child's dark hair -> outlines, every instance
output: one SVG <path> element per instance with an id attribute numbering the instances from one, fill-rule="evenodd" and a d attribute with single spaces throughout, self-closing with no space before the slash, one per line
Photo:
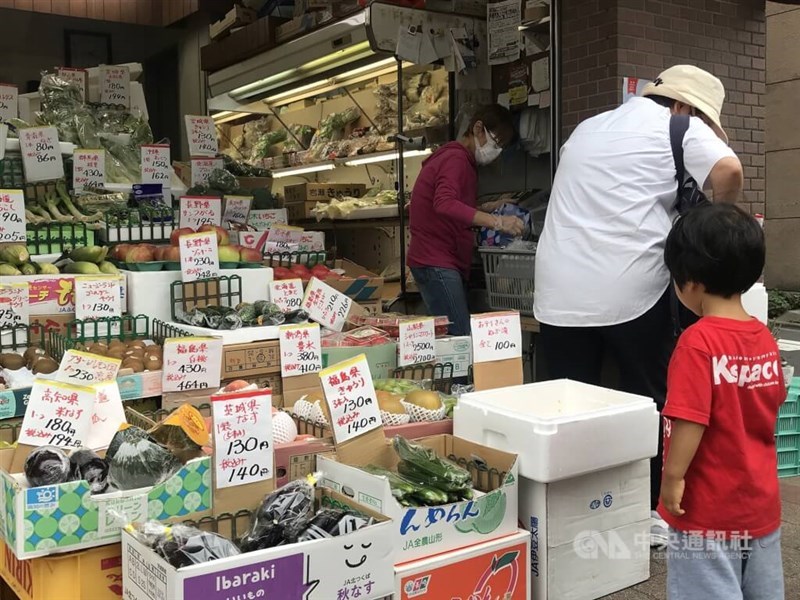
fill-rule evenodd
<path id="1" fill-rule="evenodd" d="M 665 261 L 678 287 L 682 288 L 689 282 L 702 284 L 709 294 L 726 298 L 746 292 L 759 278 L 763 270 L 765 259 L 765 247 L 763 230 L 755 219 L 737 206 L 729 204 L 711 204 L 695 207 L 676 222 L 667 239 L 665 251 Z"/>

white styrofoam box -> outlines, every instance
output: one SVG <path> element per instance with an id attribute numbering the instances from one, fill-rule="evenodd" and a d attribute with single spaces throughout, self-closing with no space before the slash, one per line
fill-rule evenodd
<path id="1" fill-rule="evenodd" d="M 454 409 L 454 435 L 493 448 L 518 454 L 520 458 L 520 476 L 544 483 L 560 480 L 654 456 L 657 452 L 659 415 L 654 401 L 649 398 L 567 380 L 558 380 L 464 394 Z"/>
<path id="2" fill-rule="evenodd" d="M 142 314 L 165 321 L 172 321 L 170 301 L 170 285 L 176 281 L 180 281 L 181 275 L 180 271 L 135 272 L 131 271 L 123 271 L 127 277 L 128 287 L 128 312 L 135 315 Z M 222 269 L 219 275 L 226 276 L 238 275 L 241 279 L 242 302 L 248 302 L 267 299 L 268 284 L 273 280 L 273 271 L 270 267 L 259 269 Z"/>
<path id="3" fill-rule="evenodd" d="M 262 341 L 275 340 L 279 339 L 279 327 L 275 326 L 267 326 L 245 327 L 234 330 L 218 330 L 192 326 L 177 322 L 170 322 L 169 324 L 197 336 L 212 336 L 221 338 L 224 345 L 241 344 Z"/>
<path id="4" fill-rule="evenodd" d="M 454 368 L 453 373 L 453 377 L 464 377 L 468 375 L 469 368 L 472 364 L 472 345 L 470 336 L 448 336 L 441 338 L 436 338 L 435 343 L 436 359 L 437 363 L 452 363 Z"/>

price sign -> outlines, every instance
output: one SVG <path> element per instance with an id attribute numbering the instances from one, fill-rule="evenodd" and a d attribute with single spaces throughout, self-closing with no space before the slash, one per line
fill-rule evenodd
<path id="1" fill-rule="evenodd" d="M 5 156 L 6 147 L 8 130 L 8 125 L 4 123 L 0 123 L 0 160 L 2 160 Z"/>
<path id="2" fill-rule="evenodd" d="M 225 209 L 222 221 L 224 224 L 233 223 L 239 223 L 243 224 L 247 222 L 248 215 L 253 198 L 249 196 L 225 196 Z"/>
<path id="3" fill-rule="evenodd" d="M 169 145 L 163 144 L 141 145 L 141 183 L 145 184 L 150 183 L 157 183 L 162 185 L 167 188 L 171 187 L 171 177 L 170 166 L 171 162 Z"/>
<path id="4" fill-rule="evenodd" d="M 330 412 L 334 437 L 337 445 L 380 427 L 382 422 L 368 363 L 364 354 L 329 367 L 319 373 L 327 404 Z"/>
<path id="5" fill-rule="evenodd" d="M 180 199 L 180 218 L 179 222 L 181 228 L 191 228 L 195 230 L 204 224 L 220 225 L 222 217 L 222 203 L 221 198 L 213 197 L 204 197 L 182 196 Z"/>
<path id="6" fill-rule="evenodd" d="M 70 349 L 65 352 L 56 375 L 57 380 L 78 385 L 89 386 L 99 383 L 115 380 L 121 364 L 121 360 Z"/>
<path id="7" fill-rule="evenodd" d="M 272 397 L 270 389 L 245 392 L 215 395 L 211 396 L 214 433 L 215 484 L 217 488 L 232 487 L 266 480 L 273 477 L 274 465 L 274 454 L 272 420 Z"/>
<path id="8" fill-rule="evenodd" d="M 190 156 L 215 156 L 218 152 L 218 143 L 215 125 L 212 118 L 208 116 L 185 115 L 185 122 L 189 147 L 189 152 Z"/>
<path id="9" fill-rule="evenodd" d="M 6 122 L 18 116 L 18 90 L 17 86 L 10 84 L 0 83 L 0 122 Z"/>
<path id="10" fill-rule="evenodd" d="M 86 92 L 88 77 L 88 72 L 84 69 L 61 67 L 57 70 L 58 77 L 65 81 L 77 85 L 80 93 L 81 102 L 86 102 Z"/>
<path id="11" fill-rule="evenodd" d="M 23 190 L 14 190 L 0 189 L 0 242 L 26 242 L 27 238 L 26 230 L 25 207 L 25 202 Z"/>
<path id="12" fill-rule="evenodd" d="M 120 426 L 127 422 L 119 388 L 115 379 L 94 386 L 96 397 L 91 422 L 91 426 L 88 436 L 87 447 L 96 450 L 107 448 Z"/>
<path id="13" fill-rule="evenodd" d="M 63 178 L 64 174 L 63 163 L 61 159 L 57 129 L 53 127 L 39 127 L 33 128 L 19 129 L 19 137 L 26 182 L 33 182 L 44 181 Z"/>
<path id="14" fill-rule="evenodd" d="M 303 302 L 303 289 L 302 280 L 298 279 L 273 281 L 268 284 L 270 297 L 270 301 L 277 306 L 284 312 L 289 312 L 299 310 Z"/>
<path id="15" fill-rule="evenodd" d="M 246 248 L 251 248 L 263 251 L 268 233 L 268 231 L 238 231 L 239 244 Z"/>
<path id="16" fill-rule="evenodd" d="M 472 315 L 471 322 L 474 363 L 492 362 L 522 357 L 522 347 L 521 326 L 519 313 L 513 312 L 497 312 L 476 315 Z"/>
<path id="17" fill-rule="evenodd" d="M 310 319 L 319 323 L 324 327 L 341 332 L 346 321 L 353 302 L 350 298 L 314 277 L 312 277 L 307 287 L 302 307 L 309 315 Z"/>
<path id="18" fill-rule="evenodd" d="M 321 349 L 320 328 L 318 324 L 310 323 L 310 324 L 286 325 L 279 327 L 279 341 L 281 356 L 281 371 L 282 377 L 288 377 L 304 375 L 310 373 L 315 373 L 321 371 Z"/>
<path id="19" fill-rule="evenodd" d="M 305 231 L 301 228 L 280 225 L 276 225 L 271 228 L 268 233 L 265 248 L 265 253 L 298 252 L 305 251 L 303 252 L 324 251 L 324 233 L 315 231 Z"/>
<path id="20" fill-rule="evenodd" d="M 29 324 L 29 283 L 17 283 L 15 284 L 0 284 L 0 328 L 6 328 Z"/>
<path id="21" fill-rule="evenodd" d="M 179 392 L 219 388 L 222 365 L 222 352 L 223 344 L 221 338 L 201 337 L 190 337 L 186 338 L 170 338 L 165 340 L 163 348 L 163 369 L 162 386 L 163 392 Z"/>
<path id="22" fill-rule="evenodd" d="M 35 446 L 51 445 L 66 448 L 78 448 L 83 446 L 88 437 L 97 393 L 93 388 L 69 384 L 53 380 L 35 379 L 31 390 L 28 404 L 22 424 L 18 440 L 20 444 Z"/>
<path id="23" fill-rule="evenodd" d="M 435 339 L 435 321 L 432 317 L 414 320 L 404 321 L 399 322 L 399 366 L 404 366 L 422 363 L 436 362 Z"/>
<path id="24" fill-rule="evenodd" d="M 247 220 L 247 224 L 251 226 L 256 230 L 261 231 L 269 230 L 273 226 L 277 224 L 288 224 L 287 210 L 283 207 L 282 209 L 262 210 L 250 210 Z"/>
<path id="25" fill-rule="evenodd" d="M 219 158 L 196 157 L 190 159 L 191 167 L 191 182 L 192 186 L 206 184 L 212 172 L 216 169 L 222 169 L 224 165 L 223 159 Z"/>
<path id="26" fill-rule="evenodd" d="M 218 249 L 216 233 L 212 231 L 181 236 L 179 242 L 182 281 L 187 282 L 218 277 L 220 268 L 219 266 Z"/>
<path id="27" fill-rule="evenodd" d="M 105 104 L 122 105 L 129 109 L 130 106 L 130 71 L 128 66 L 102 66 L 100 69 L 100 102 Z"/>
<path id="28" fill-rule="evenodd" d="M 105 150 L 76 149 L 73 154 L 73 187 L 76 192 L 82 192 L 85 188 L 102 187 L 105 182 Z"/>
<path id="29" fill-rule="evenodd" d="M 109 317 L 118 317 L 122 315 L 121 288 L 119 278 L 115 276 L 101 278 L 91 278 L 75 277 L 75 302 L 76 318 L 80 320 L 87 319 L 95 319 Z"/>

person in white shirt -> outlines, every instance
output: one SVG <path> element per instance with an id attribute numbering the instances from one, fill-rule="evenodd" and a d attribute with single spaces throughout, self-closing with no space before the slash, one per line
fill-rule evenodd
<path id="1" fill-rule="evenodd" d="M 676 337 L 672 308 L 670 276 L 664 260 L 664 248 L 670 228 L 678 216 L 676 166 L 671 144 L 670 125 L 672 115 L 691 115 L 682 143 L 685 172 L 710 192 L 709 197 L 714 202 L 736 202 L 743 188 L 743 166 L 729 147 L 719 119 L 726 92 L 720 80 L 695 66 L 679 65 L 667 69 L 638 96 L 615 109 L 586 120 L 578 126 L 563 147 L 536 256 L 534 315 L 541 324 L 540 347 L 550 379 L 566 378 L 598 385 L 606 355 L 618 364 L 620 390 L 654 398 L 660 411 L 665 403 L 667 368 Z M 651 509 L 655 510 L 659 498 L 661 467 L 661 438 L 659 434 L 659 453 L 651 463 Z M 666 544 L 666 525 L 653 511 L 651 545 Z"/>

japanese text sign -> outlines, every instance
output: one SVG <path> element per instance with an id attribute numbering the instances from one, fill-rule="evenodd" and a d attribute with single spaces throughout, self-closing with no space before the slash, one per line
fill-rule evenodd
<path id="1" fill-rule="evenodd" d="M 0 242 L 26 242 L 27 238 L 26 230 L 25 207 L 25 202 L 23 190 L 9 189 L 0 189 Z"/>
<path id="2" fill-rule="evenodd" d="M 252 201 L 252 197 L 248 196 L 225 196 L 225 209 L 222 221 L 226 226 L 229 222 L 243 224 L 247 222 L 248 215 Z"/>
<path id="3" fill-rule="evenodd" d="M 120 427 L 127 422 L 118 385 L 114 379 L 93 386 L 96 394 L 94 409 L 91 419 L 91 425 L 86 446 L 92 449 L 97 450 L 107 447 Z"/>
<path id="4" fill-rule="evenodd" d="M 104 104 L 118 105 L 122 105 L 129 109 L 130 105 L 130 69 L 126 66 L 102 66 L 100 69 L 100 102 Z"/>
<path id="5" fill-rule="evenodd" d="M 163 369 L 162 386 L 163 392 L 178 392 L 219 388 L 222 365 L 222 353 L 223 343 L 221 338 L 202 337 L 166 338 L 163 348 Z"/>
<path id="6" fill-rule="evenodd" d="M 8 122 L 10 119 L 17 118 L 18 114 L 18 89 L 15 85 L 0 83 L 0 122 Z"/>
<path id="7" fill-rule="evenodd" d="M 288 217 L 286 208 L 279 209 L 267 209 L 251 210 L 248 216 L 247 224 L 251 226 L 256 230 L 263 231 L 270 229 L 273 225 L 280 224 L 284 224 L 288 223 Z"/>
<path id="8" fill-rule="evenodd" d="M 288 377 L 304 375 L 310 373 L 315 373 L 321 371 L 321 349 L 320 326 L 314 322 L 309 324 L 287 325 L 279 327 L 279 341 L 281 356 L 281 373 L 283 377 Z"/>
<path id="9" fill-rule="evenodd" d="M 92 319 L 121 316 L 122 312 L 121 290 L 119 277 L 113 276 L 99 278 L 93 278 L 75 277 L 75 302 L 76 318 L 80 320 L 85 319 Z"/>
<path id="10" fill-rule="evenodd" d="M 70 349 L 65 352 L 56 375 L 57 380 L 67 383 L 88 386 L 103 382 L 116 380 L 122 360 Z"/>
<path id="11" fill-rule="evenodd" d="M 0 328 L 12 327 L 29 324 L 29 283 L 16 283 L 14 284 L 0 284 Z"/>
<path id="12" fill-rule="evenodd" d="M 277 306 L 284 312 L 289 312 L 301 309 L 303 301 L 303 289 L 302 280 L 298 279 L 286 280 L 273 281 L 268 284 L 270 301 Z"/>
<path id="13" fill-rule="evenodd" d="M 171 187 L 170 154 L 170 147 L 166 144 L 141 145 L 141 183 L 145 184 L 150 183 L 157 183 L 162 185 L 167 188 Z"/>
<path id="14" fill-rule="evenodd" d="M 368 363 L 364 354 L 329 367 L 319 373 L 331 419 L 331 425 L 336 443 L 340 444 L 382 426 L 382 422 Z"/>
<path id="15" fill-rule="evenodd" d="M 190 156 L 215 156 L 218 152 L 218 143 L 215 126 L 212 118 L 208 116 L 185 115 L 185 122 L 189 147 L 189 152 Z"/>
<path id="16" fill-rule="evenodd" d="M 404 366 L 425 363 L 435 362 L 436 358 L 435 343 L 435 320 L 431 318 L 403 321 L 399 322 L 399 338 L 398 342 L 399 354 L 398 366 Z"/>
<path id="17" fill-rule="evenodd" d="M 214 231 L 180 236 L 179 241 L 182 281 L 187 282 L 218 277 L 220 268 L 219 263 L 217 237 Z"/>
<path id="18" fill-rule="evenodd" d="M 274 456 L 272 418 L 272 397 L 270 389 L 215 395 L 211 396 L 213 424 L 215 475 L 215 488 L 232 487 L 271 479 L 274 474 Z"/>
<path id="19" fill-rule="evenodd" d="M 63 163 L 61 159 L 57 129 L 53 127 L 38 127 L 34 128 L 19 129 L 19 137 L 26 182 L 32 182 L 45 181 L 63 178 L 64 174 Z"/>
<path id="20" fill-rule="evenodd" d="M 300 252 L 324 251 L 324 233 L 315 231 L 305 231 L 301 228 L 279 225 L 275 225 L 269 230 L 265 247 L 265 253 Z"/>
<path id="21" fill-rule="evenodd" d="M 310 319 L 317 322 L 327 328 L 337 331 L 342 331 L 352 305 L 352 300 L 348 297 L 313 276 L 307 287 L 302 307 L 309 315 Z"/>
<path id="22" fill-rule="evenodd" d="M 73 187 L 76 192 L 80 192 L 87 188 L 102 187 L 105 182 L 105 150 L 99 150 L 76 149 L 73 154 Z"/>
<path id="23" fill-rule="evenodd" d="M 220 225 L 222 216 L 222 202 L 220 198 L 216 197 L 204 197 L 182 196 L 180 199 L 180 227 L 183 228 L 187 227 L 196 230 L 202 225 L 208 224 L 215 225 Z"/>
<path id="24" fill-rule="evenodd" d="M 50 445 L 65 448 L 78 448 L 84 445 L 88 437 L 97 393 L 93 388 L 69 384 L 53 380 L 35 379 L 30 394 L 28 406 L 23 420 L 19 436 L 19 443 L 34 446 Z"/>
<path id="25" fill-rule="evenodd" d="M 473 349 L 473 363 L 491 362 L 518 358 L 522 357 L 521 323 L 519 313 L 515 312 L 499 312 L 475 315 L 471 316 L 471 322 Z"/>
<path id="26" fill-rule="evenodd" d="M 222 158 L 194 157 L 190 159 L 191 171 L 191 186 L 206 184 L 212 172 L 216 169 L 222 169 L 224 164 Z"/>
<path id="27" fill-rule="evenodd" d="M 87 70 L 83 69 L 63 67 L 59 67 L 57 71 L 58 77 L 67 82 L 76 85 L 79 89 L 81 101 L 86 102 L 86 90 L 88 78 L 88 74 Z"/>

